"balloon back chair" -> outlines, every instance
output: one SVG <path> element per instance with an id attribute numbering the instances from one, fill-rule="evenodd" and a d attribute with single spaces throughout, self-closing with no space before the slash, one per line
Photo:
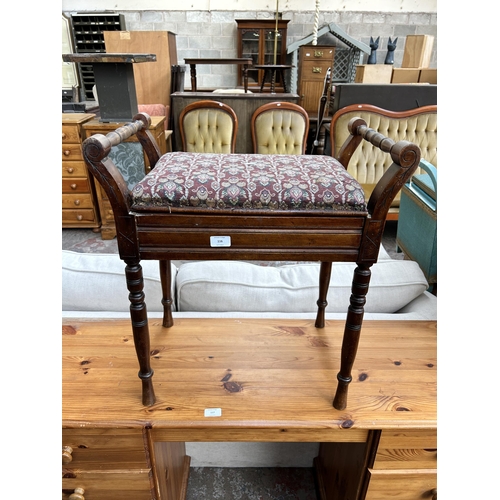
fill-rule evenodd
<path id="1" fill-rule="evenodd" d="M 253 148 L 253 152 L 259 154 L 286 154 L 301 155 L 305 154 L 307 139 L 309 128 L 309 117 L 305 109 L 295 103 L 285 102 L 271 102 L 263 105 L 256 109 L 251 118 L 251 132 Z"/>
<path id="2" fill-rule="evenodd" d="M 234 153 L 235 149 L 238 126 L 238 120 L 235 112 L 231 107 L 221 102 L 210 100 L 201 100 L 189 104 L 182 110 L 179 116 L 179 128 L 182 146 L 182 150 L 186 152 L 211 153 Z"/>

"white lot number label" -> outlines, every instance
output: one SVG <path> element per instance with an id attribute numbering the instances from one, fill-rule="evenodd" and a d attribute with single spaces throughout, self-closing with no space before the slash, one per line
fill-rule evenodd
<path id="1" fill-rule="evenodd" d="M 213 247 L 230 247 L 231 245 L 231 237 L 229 236 L 211 236 L 210 239 L 210 246 Z"/>

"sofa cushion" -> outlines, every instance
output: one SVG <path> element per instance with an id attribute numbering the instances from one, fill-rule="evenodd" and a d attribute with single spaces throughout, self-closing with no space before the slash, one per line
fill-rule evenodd
<path id="1" fill-rule="evenodd" d="M 228 261 L 187 262 L 179 268 L 177 276 L 177 307 L 179 311 L 214 311 L 219 312 L 232 311 L 255 312 L 314 312 L 317 308 L 319 273 L 319 263 L 304 263 L 271 267 L 265 267 L 246 262 Z M 371 313 L 395 313 L 421 294 L 428 288 L 428 284 L 418 265 L 414 261 L 394 260 L 381 260 L 372 267 L 372 277 L 364 311 Z M 355 263 L 333 263 L 328 299 L 327 312 L 347 312 Z"/>
<path id="2" fill-rule="evenodd" d="M 77 311 L 108 311 L 112 312 L 129 311 L 130 304 L 125 279 L 125 264 L 117 254 L 102 254 L 80 253 L 62 250 L 62 309 Z M 142 261 L 144 281 L 144 290 L 148 311 L 163 311 L 161 301 L 162 297 L 158 261 Z M 177 268 L 172 264 L 172 296 L 175 297 L 175 280 Z"/>

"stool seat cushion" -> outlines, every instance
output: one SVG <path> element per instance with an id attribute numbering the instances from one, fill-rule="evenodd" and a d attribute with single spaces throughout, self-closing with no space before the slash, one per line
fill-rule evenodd
<path id="1" fill-rule="evenodd" d="M 348 211 L 366 211 L 365 195 L 360 185 L 336 159 L 326 156 L 313 156 L 241 154 L 218 154 L 173 152 L 162 156 L 153 170 L 132 189 L 132 209 L 137 211 L 166 210 L 176 207 L 183 208 L 238 209 Z"/>

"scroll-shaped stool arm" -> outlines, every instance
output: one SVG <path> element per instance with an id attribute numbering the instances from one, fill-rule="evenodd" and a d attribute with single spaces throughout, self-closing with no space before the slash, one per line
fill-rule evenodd
<path id="1" fill-rule="evenodd" d="M 129 213 L 131 194 L 123 176 L 109 156 L 111 148 L 120 144 L 135 134 L 143 147 L 150 161 L 151 167 L 155 166 L 160 156 L 160 151 L 148 129 L 151 123 L 151 118 L 145 112 L 134 116 L 134 121 L 104 135 L 100 134 L 95 134 L 85 140 L 82 145 L 83 157 L 90 171 L 103 188 L 110 201 L 116 219 L 118 215 L 125 216 Z"/>

